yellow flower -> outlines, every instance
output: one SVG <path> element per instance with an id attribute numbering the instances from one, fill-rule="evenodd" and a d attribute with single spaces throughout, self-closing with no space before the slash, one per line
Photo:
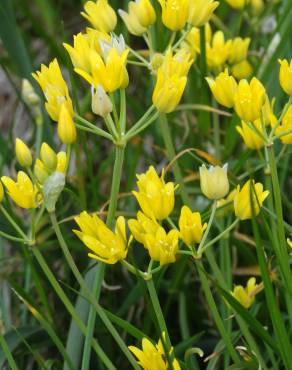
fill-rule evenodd
<path id="1" fill-rule="evenodd" d="M 149 0 L 137 0 L 133 1 L 130 1 L 128 7 L 128 13 L 119 8 L 118 12 L 125 23 L 130 33 L 135 35 L 140 36 L 147 31 L 148 27 L 149 27 L 155 22 L 156 16 L 154 8 Z"/>
<path id="2" fill-rule="evenodd" d="M 292 96 L 292 58 L 290 61 L 290 65 L 286 59 L 283 60 L 279 60 L 280 66 L 279 78 L 280 84 L 282 88 L 288 95 Z"/>
<path id="3" fill-rule="evenodd" d="M 228 74 L 228 69 L 225 69 L 225 71 L 220 73 L 216 78 L 215 80 L 207 77 L 206 79 L 213 94 L 215 98 L 218 102 L 224 106 L 229 108 L 233 107 L 234 103 L 234 96 L 237 90 L 237 84 L 234 78 Z"/>
<path id="4" fill-rule="evenodd" d="M 226 0 L 226 1 L 232 8 L 237 9 L 241 9 L 245 7 L 249 2 L 251 0 Z"/>
<path id="5" fill-rule="evenodd" d="M 201 216 L 199 212 L 192 212 L 190 208 L 184 205 L 181 210 L 179 221 L 179 225 L 180 237 L 184 242 L 186 244 L 190 246 L 196 243 L 200 243 L 204 231 L 207 227 L 207 223 L 202 224 L 201 220 Z"/>
<path id="6" fill-rule="evenodd" d="M 108 4 L 108 0 L 97 0 L 96 2 L 88 1 L 84 4 L 84 8 L 85 12 L 81 12 L 81 15 L 89 21 L 95 29 L 107 33 L 113 31 L 116 26 L 117 22 L 117 18 L 114 9 Z"/>
<path id="7" fill-rule="evenodd" d="M 167 218 L 172 211 L 174 207 L 175 198 L 174 193 L 176 188 L 173 182 L 165 183 L 164 178 L 164 170 L 160 178 L 155 170 L 153 166 L 151 166 L 146 173 L 144 173 L 137 175 L 138 181 L 137 180 L 138 191 L 132 191 L 137 200 L 144 214 L 149 217 L 154 219 L 161 220 Z"/>
<path id="8" fill-rule="evenodd" d="M 252 14 L 256 16 L 261 14 L 265 7 L 264 1 L 262 0 L 250 0 L 250 3 Z"/>
<path id="9" fill-rule="evenodd" d="M 250 128 L 247 123 L 243 121 L 241 122 L 241 126 L 236 126 L 236 129 L 239 133 L 243 139 L 246 146 L 251 149 L 259 149 L 263 147 L 265 143 L 264 139 L 256 132 L 259 131 L 263 136 L 263 130 L 262 125 L 260 120 L 259 119 L 250 124 L 256 128 L 254 130 Z"/>
<path id="10" fill-rule="evenodd" d="M 223 167 L 217 166 L 210 166 L 209 171 L 204 164 L 199 168 L 200 174 L 200 184 L 202 193 L 208 198 L 213 200 L 217 200 L 222 198 L 226 196 L 229 190 L 229 183 L 227 175 L 227 163 Z"/>
<path id="11" fill-rule="evenodd" d="M 283 144 L 292 144 L 292 105 L 290 105 L 287 111 L 283 117 L 281 124 L 277 127 L 275 132 L 277 136 L 280 136 L 281 134 L 280 140 L 281 140 Z M 283 134 L 288 133 L 285 135 Z"/>
<path id="12" fill-rule="evenodd" d="M 171 230 L 167 234 L 163 227 L 159 226 L 157 230 L 153 234 L 146 233 L 144 237 L 144 246 L 148 251 L 151 258 L 155 261 L 159 261 L 161 266 L 170 263 L 176 262 L 176 254 L 178 250 L 179 246 L 179 232 L 176 230 Z"/>
<path id="13" fill-rule="evenodd" d="M 1 179 L 8 192 L 8 194 L 11 198 L 19 207 L 27 209 L 37 208 L 42 200 L 41 194 L 39 193 L 38 189 L 32 182 L 28 175 L 22 171 L 19 171 L 17 175 L 17 182 L 6 176 L 2 176 Z"/>
<path id="14" fill-rule="evenodd" d="M 287 243 L 290 248 L 292 248 L 292 242 L 288 237 L 287 239 Z"/>
<path id="15" fill-rule="evenodd" d="M 72 230 L 80 239 L 93 253 L 89 253 L 88 256 L 94 259 L 110 264 L 114 264 L 121 260 L 126 258 L 128 252 L 128 248 L 131 240 L 127 241 L 125 223 L 125 219 L 121 216 L 117 218 L 115 231 L 110 230 L 100 218 L 96 215 L 91 215 L 84 211 L 78 216 L 74 218 L 81 231 L 77 230 Z"/>
<path id="16" fill-rule="evenodd" d="M 4 197 L 4 191 L 3 186 L 1 180 L 0 183 L 0 201 L 1 203 Z"/>
<path id="17" fill-rule="evenodd" d="M 27 146 L 21 139 L 17 138 L 16 137 L 15 147 L 15 151 L 17 160 L 22 167 L 30 167 L 32 164 L 32 157 L 30 149 Z"/>
<path id="18" fill-rule="evenodd" d="M 89 57 L 90 58 L 91 68 L 89 72 L 80 68 L 75 68 L 75 72 L 82 76 L 90 85 L 96 88 L 101 85 L 106 92 L 113 92 L 118 89 L 125 88 L 128 84 L 128 74 L 126 69 L 127 57 L 130 49 L 125 49 L 125 45 L 123 37 L 121 35 L 119 38 L 113 35 L 109 44 L 107 41 L 101 40 L 102 55 L 95 53 L 91 53 Z"/>
<path id="19" fill-rule="evenodd" d="M 138 364 L 140 365 L 143 370 L 166 370 L 169 368 L 167 362 L 164 349 L 161 339 L 155 346 L 151 341 L 144 337 L 142 340 L 142 350 L 137 347 L 133 346 L 129 346 L 130 351 L 133 353 L 138 360 Z M 182 370 L 177 360 L 174 359 L 172 364 L 173 370 Z M 173 348 L 170 349 L 170 355 L 172 354 Z"/>
<path id="20" fill-rule="evenodd" d="M 231 293 L 235 299 L 239 301 L 243 307 L 244 306 L 247 310 L 248 309 L 253 305 L 255 298 L 255 296 L 259 287 L 260 286 L 256 284 L 256 279 L 255 277 L 251 277 L 248 281 L 246 287 L 244 287 L 241 285 L 236 285 Z"/>
<path id="21" fill-rule="evenodd" d="M 266 198 L 269 194 L 269 191 L 263 191 L 263 186 L 261 183 L 257 183 L 253 180 L 248 180 L 244 185 L 241 190 L 239 185 L 237 186 L 236 193 L 234 199 L 234 205 L 235 215 L 241 220 L 251 219 L 254 213 L 255 216 L 259 214 L 261 206 Z"/>
<path id="22" fill-rule="evenodd" d="M 231 40 L 226 41 L 225 43 L 225 38 L 223 32 L 221 31 L 217 31 L 213 36 L 211 43 L 207 43 L 206 46 L 206 52 L 207 62 L 208 66 L 212 69 L 221 69 L 226 62 L 229 55 L 230 48 L 231 44 Z"/>
<path id="23" fill-rule="evenodd" d="M 234 98 L 235 102 L 235 110 L 238 116 L 244 121 L 248 122 L 252 122 L 260 118 L 262 108 L 265 102 L 266 93 L 264 87 L 258 79 L 254 77 L 249 84 L 245 79 L 239 82 L 237 91 Z"/>
<path id="24" fill-rule="evenodd" d="M 79 33 L 73 36 L 73 47 L 67 43 L 63 43 L 63 45 L 67 51 L 71 59 L 72 63 L 75 68 L 79 68 L 89 73 L 90 73 L 91 69 L 91 56 L 93 59 L 96 55 L 101 53 L 100 42 L 102 40 L 106 41 L 110 41 L 110 36 L 106 34 L 96 30 L 88 28 L 86 34 Z"/>
<path id="25" fill-rule="evenodd" d="M 47 178 L 55 172 L 65 173 L 67 158 L 66 153 L 62 151 L 56 154 L 52 148 L 46 143 L 43 143 L 41 147 L 40 158 L 36 160 L 34 167 L 34 173 L 39 183 L 42 185 L 46 182 Z"/>
<path id="26" fill-rule="evenodd" d="M 75 142 L 77 136 L 76 127 L 72 118 L 72 117 L 68 111 L 66 106 L 64 103 L 61 108 L 57 129 L 58 135 L 60 139 L 63 144 L 71 144 Z"/>
<path id="27" fill-rule="evenodd" d="M 158 0 L 161 6 L 162 10 L 162 21 L 164 25 L 168 28 L 173 31 L 177 31 L 183 29 L 185 26 L 189 16 L 189 0 Z"/>
<path id="28" fill-rule="evenodd" d="M 248 50 L 251 39 L 249 38 L 242 39 L 241 37 L 235 37 L 235 38 L 231 40 L 231 44 L 228 58 L 228 62 L 232 64 L 235 64 L 240 62 L 246 59 L 247 57 Z"/>
<path id="29" fill-rule="evenodd" d="M 42 64 L 41 66 L 41 70 L 31 74 L 39 84 L 44 94 L 47 101 L 45 104 L 46 109 L 53 121 L 58 121 L 61 108 L 62 104 L 66 104 L 66 106 L 71 115 L 73 116 L 73 107 L 71 99 L 69 95 L 69 91 L 66 83 L 62 76 L 58 62 L 55 58 L 49 65 L 49 67 Z"/>
<path id="30" fill-rule="evenodd" d="M 146 216 L 140 211 L 138 211 L 137 215 L 137 219 L 131 219 L 128 221 L 128 225 L 131 232 L 135 240 L 137 240 L 139 243 L 144 244 L 145 242 L 145 237 L 146 233 L 155 234 L 158 228 L 159 228 L 159 224 L 154 220 Z"/>
<path id="31" fill-rule="evenodd" d="M 153 93 L 152 98 L 152 102 L 159 112 L 168 113 L 172 112 L 176 108 L 180 101 L 182 97 L 187 81 L 187 77 L 184 76 L 180 77 L 178 75 L 174 75 L 169 77 L 165 76 L 162 70 L 159 70 L 157 74 L 157 78 L 155 87 Z"/>
<path id="32" fill-rule="evenodd" d="M 181 49 L 185 50 L 186 52 L 190 53 L 192 59 L 195 59 L 196 55 L 200 53 L 200 29 L 197 27 L 192 27 L 192 28 L 187 34 L 184 40 L 181 45 Z M 204 27 L 205 27 L 205 31 L 206 43 L 210 43 L 211 41 L 212 35 L 212 31 L 209 23 L 206 23 Z"/>
<path id="33" fill-rule="evenodd" d="M 168 49 L 166 53 L 162 63 L 159 69 L 160 70 L 162 71 L 165 76 L 169 76 L 177 75 L 180 77 L 186 76 L 188 73 L 190 68 L 193 61 L 190 54 L 184 50 L 180 50 L 176 53 L 173 55 L 172 49 Z"/>
<path id="34" fill-rule="evenodd" d="M 201 26 L 208 22 L 212 15 L 215 9 L 219 6 L 219 2 L 218 1 L 210 0 L 190 0 L 189 12 L 189 16 L 188 21 L 194 26 L 200 27 Z"/>
<path id="35" fill-rule="evenodd" d="M 249 60 L 242 60 L 241 62 L 234 64 L 231 68 L 232 75 L 238 80 L 250 78 L 249 77 L 252 75 L 253 69 L 251 65 L 248 61 Z"/>

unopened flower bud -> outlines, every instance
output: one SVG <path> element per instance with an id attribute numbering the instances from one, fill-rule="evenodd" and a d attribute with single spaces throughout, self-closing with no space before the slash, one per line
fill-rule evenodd
<path id="1" fill-rule="evenodd" d="M 34 175 L 35 175 L 37 179 L 40 184 L 44 184 L 49 175 L 49 174 L 45 168 L 43 163 L 41 160 L 37 159 L 34 166 Z"/>
<path id="2" fill-rule="evenodd" d="M 29 81 L 30 80 L 24 79 L 22 81 L 22 89 L 21 93 L 22 97 L 26 104 L 31 105 L 36 105 L 40 103 L 40 99 L 38 95 L 35 92 L 33 87 Z"/>
<path id="3" fill-rule="evenodd" d="M 95 92 L 93 88 L 92 93 L 92 109 L 93 113 L 102 117 L 103 117 L 112 112 L 113 107 L 110 99 L 101 85 L 98 85 Z"/>
<path id="4" fill-rule="evenodd" d="M 27 146 L 21 139 L 17 138 L 16 137 L 15 147 L 15 151 L 17 160 L 22 167 L 30 167 L 32 164 L 32 157 L 30 149 Z"/>
<path id="5" fill-rule="evenodd" d="M 63 104 L 61 108 L 60 114 L 58 122 L 58 127 L 57 129 L 60 140 L 65 144 L 71 144 L 75 142 L 77 136 L 76 127 L 74 123 L 73 119 L 67 108 L 65 104 Z"/>
<path id="6" fill-rule="evenodd" d="M 222 168 L 219 166 L 211 166 L 208 170 L 204 164 L 199 168 L 200 172 L 200 182 L 202 193 L 208 198 L 213 200 L 217 200 L 222 198 L 226 196 L 229 190 L 229 183 L 227 175 L 227 163 Z"/>
<path id="7" fill-rule="evenodd" d="M 57 156 L 53 149 L 46 143 L 44 142 L 41 147 L 40 153 L 40 157 L 43 163 L 49 170 L 54 171 L 55 171 L 57 164 Z"/>

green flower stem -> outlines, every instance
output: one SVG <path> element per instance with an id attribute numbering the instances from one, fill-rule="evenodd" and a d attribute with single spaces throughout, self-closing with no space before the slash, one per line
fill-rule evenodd
<path id="1" fill-rule="evenodd" d="M 40 153 L 40 149 L 42 141 L 43 135 L 43 117 L 41 111 L 39 114 L 41 118 L 37 120 L 36 129 L 36 156 L 38 157 Z"/>
<path id="2" fill-rule="evenodd" d="M 22 243 L 27 243 L 27 239 L 26 239 L 15 237 L 4 232 L 0 231 L 0 236 L 10 240 Z"/>
<path id="3" fill-rule="evenodd" d="M 145 120 L 147 123 L 148 118 L 155 108 L 154 105 L 151 105 L 143 115 L 128 131 L 125 136 L 125 139 L 130 140 L 128 139 L 136 135 L 136 131 L 145 123 Z"/>
<path id="4" fill-rule="evenodd" d="M 139 370 L 137 363 L 134 358 L 117 331 L 112 324 L 104 312 L 102 308 L 90 291 L 85 282 L 75 263 L 67 245 L 64 239 L 58 224 L 55 213 L 50 213 L 50 217 L 54 231 L 55 231 L 56 235 L 67 262 L 72 272 L 79 284 L 85 295 L 85 296 L 94 307 L 97 313 L 101 320 L 104 324 L 108 331 L 110 333 L 132 365 L 134 369 Z"/>
<path id="5" fill-rule="evenodd" d="M 278 343 L 278 347 L 286 370 L 292 370 L 292 355 L 291 344 L 289 340 L 287 331 L 285 327 L 281 313 L 277 303 L 269 272 L 261 238 L 256 219 L 253 216 L 252 220 L 253 232 L 255 238 L 256 244 L 257 257 L 265 289 L 264 290 L 266 298 L 266 301 L 276 338 Z M 282 215 L 277 219 L 280 224 L 280 221 Z"/>
<path id="6" fill-rule="evenodd" d="M 201 250 L 201 254 L 203 254 L 206 250 L 208 248 L 212 245 L 218 241 L 228 233 L 238 224 L 240 220 L 239 219 L 235 219 L 233 223 L 228 226 L 224 231 L 219 234 L 209 242 L 202 247 Z"/>
<path id="7" fill-rule="evenodd" d="M 115 160 L 113 174 L 113 179 L 111 187 L 110 202 L 107 217 L 107 226 L 112 227 L 117 207 L 117 203 L 122 173 L 123 164 L 125 148 L 123 147 L 121 148 L 116 146 L 115 151 Z M 89 311 L 88 322 L 88 329 L 85 341 L 83 355 L 82 366 L 82 370 L 88 370 L 91 348 L 89 345 L 94 332 L 95 321 L 96 317 L 96 312 L 95 307 L 91 306 Z M 99 298 L 101 289 L 101 285 L 104 277 L 106 266 L 104 263 L 100 262 L 98 268 L 94 281 L 92 289 L 95 298 L 98 302 Z M 122 131 L 126 124 L 122 121 L 127 119 L 125 116 L 126 112 L 123 113 L 122 110 L 126 108 L 121 106 L 120 118 Z M 122 101 L 124 99 L 121 97 Z"/>
<path id="8" fill-rule="evenodd" d="M 263 369 L 267 368 L 266 367 L 265 362 L 262 357 L 259 349 L 257 344 L 252 335 L 247 325 L 243 319 L 238 315 L 235 315 L 235 318 L 249 346 L 255 353 Z M 208 262 L 211 267 L 214 274 L 219 283 L 225 290 L 229 291 L 231 289 L 228 286 L 216 261 L 214 255 L 211 250 L 207 250 L 205 256 L 206 254 L 207 260 Z"/>
<path id="9" fill-rule="evenodd" d="M 53 273 L 49 267 L 46 261 L 37 247 L 33 247 L 32 251 L 35 257 L 47 278 L 54 289 L 56 293 L 66 308 L 69 313 L 80 329 L 84 336 L 86 335 L 87 329 L 84 323 L 79 317 L 76 312 L 73 306 L 56 279 Z M 93 338 L 91 343 L 95 351 L 98 356 L 107 367 L 107 368 L 113 370 L 117 370 L 110 360 L 96 341 Z"/>
<path id="10" fill-rule="evenodd" d="M 213 318 L 222 338 L 231 357 L 235 364 L 240 363 L 240 359 L 232 344 L 230 337 L 227 332 L 220 316 L 209 285 L 208 279 L 207 279 L 203 265 L 201 261 L 197 260 L 196 263 L 197 269 L 205 296 L 212 314 Z"/>
<path id="11" fill-rule="evenodd" d="M 170 161 L 174 159 L 176 155 L 174 146 L 168 122 L 165 114 L 161 114 L 159 118 L 161 130 L 167 153 L 168 157 Z M 173 163 L 173 170 L 175 178 L 175 180 L 179 185 L 180 186 L 180 190 L 181 198 L 184 204 L 186 204 L 190 205 L 191 202 L 186 189 L 181 171 L 177 161 Z"/>
<path id="12" fill-rule="evenodd" d="M 159 114 L 159 112 L 155 112 L 148 120 L 135 131 L 133 132 L 129 135 L 127 133 L 126 138 L 128 140 L 129 140 L 133 137 L 137 135 L 142 131 L 143 131 L 158 118 Z"/>
<path id="13" fill-rule="evenodd" d="M 125 133 L 126 129 L 126 93 L 125 89 L 121 89 L 120 92 L 120 116 L 119 118 L 121 130 L 121 133 L 122 137 Z"/>
<path id="14" fill-rule="evenodd" d="M 30 242 L 30 241 L 27 236 L 17 224 L 9 214 L 4 207 L 0 204 L 0 210 L 4 215 L 9 222 L 17 232 L 27 243 Z"/>
<path id="15" fill-rule="evenodd" d="M 107 115 L 103 117 L 107 127 L 110 133 L 115 140 L 117 140 L 121 137 L 120 136 L 118 132 L 120 132 L 120 128 L 118 127 L 118 131 L 117 130 L 115 123 L 112 118 L 111 115 L 112 114 L 107 114 Z"/>
<path id="16" fill-rule="evenodd" d="M 19 369 L 14 359 L 9 347 L 5 338 L 4 335 L 3 336 L 0 330 L 0 347 L 1 347 L 4 354 L 11 369 L 12 370 L 17 370 Z"/>
<path id="17" fill-rule="evenodd" d="M 90 122 L 78 115 L 75 115 L 75 119 L 81 123 L 87 126 L 88 129 L 90 129 L 90 131 L 85 129 L 87 128 L 79 125 L 76 126 L 79 128 L 83 127 L 84 130 L 87 131 L 95 133 L 95 134 L 108 139 L 112 141 L 113 139 L 112 135 L 100 128 L 96 126 Z"/>
<path id="18" fill-rule="evenodd" d="M 218 114 L 214 113 L 213 114 L 213 131 L 215 151 L 217 160 L 221 161 L 220 137 L 220 127 L 219 118 Z M 218 106 L 216 101 L 214 100 L 216 99 L 212 99 L 213 101 L 213 105 L 214 105 L 217 110 L 218 108 Z"/>
<path id="19" fill-rule="evenodd" d="M 139 60 L 148 68 L 149 68 L 149 63 L 146 59 L 133 49 L 127 45 L 127 47 L 134 56 Z"/>
<path id="20" fill-rule="evenodd" d="M 147 280 L 146 279 L 146 283 L 149 294 L 155 314 L 161 334 L 161 339 L 166 348 L 165 353 L 170 369 L 174 370 L 173 369 L 173 354 L 171 351 L 172 346 L 171 343 L 167 327 L 161 307 L 159 301 L 155 286 L 152 278 Z M 165 344 L 164 341 L 163 332 L 165 335 Z"/>
<path id="21" fill-rule="evenodd" d="M 214 218 L 216 211 L 217 206 L 217 202 L 215 199 L 214 202 L 212 206 L 211 213 L 206 230 L 204 233 L 200 243 L 197 250 L 197 255 L 201 256 L 202 254 L 203 248 L 206 240 L 210 231 Z"/>
<path id="22" fill-rule="evenodd" d="M 72 148 L 72 144 L 68 144 L 66 150 L 66 159 L 65 174 L 68 172 L 70 163 Z"/>
<path id="23" fill-rule="evenodd" d="M 281 192 L 278 175 L 274 152 L 273 145 L 268 146 L 268 156 L 270 167 L 274 199 L 275 203 L 275 208 L 277 219 L 277 228 L 279 244 L 276 239 L 275 246 L 278 246 L 277 256 L 279 256 L 279 262 L 281 270 L 286 281 L 286 285 L 288 286 L 291 297 L 292 297 L 291 291 L 292 287 L 292 281 L 291 272 L 289 264 L 289 258 L 287 248 L 287 244 L 285 234 L 285 227 L 283 217 L 283 213 L 281 196 Z"/>

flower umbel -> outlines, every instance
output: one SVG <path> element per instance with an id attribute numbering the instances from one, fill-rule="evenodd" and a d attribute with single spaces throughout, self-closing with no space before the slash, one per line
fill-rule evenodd
<path id="1" fill-rule="evenodd" d="M 80 239 L 93 253 L 88 253 L 88 256 L 92 258 L 108 264 L 114 264 L 121 260 L 126 258 L 131 238 L 127 240 L 125 223 L 125 219 L 121 216 L 117 218 L 115 231 L 110 230 L 100 218 L 96 214 L 91 215 L 84 211 L 78 216 L 74 218 L 81 230 L 72 230 Z"/>
<path id="2" fill-rule="evenodd" d="M 165 183 L 164 178 L 164 170 L 160 178 L 152 165 L 146 173 L 141 174 L 137 175 L 138 182 L 137 180 L 138 191 L 132 191 L 137 200 L 144 214 L 149 217 L 154 219 L 161 220 L 167 218 L 172 211 L 174 207 L 175 198 L 174 193 L 176 188 L 173 182 Z"/>

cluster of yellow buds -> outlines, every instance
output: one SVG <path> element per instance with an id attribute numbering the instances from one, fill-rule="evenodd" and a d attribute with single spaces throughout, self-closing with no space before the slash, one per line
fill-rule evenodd
<path id="1" fill-rule="evenodd" d="M 61 151 L 57 153 L 46 143 L 42 143 L 40 153 L 40 158 L 36 159 L 34 167 L 34 174 L 40 185 L 44 184 L 50 175 L 51 175 L 55 172 L 65 173 L 67 161 L 67 157 L 65 152 Z"/>
<path id="2" fill-rule="evenodd" d="M 2 176 L 1 180 L 6 188 L 9 196 L 19 207 L 27 209 L 36 208 L 42 203 L 43 199 L 42 189 L 48 178 L 55 172 L 65 174 L 67 158 L 66 153 L 62 151 L 56 154 L 54 150 L 46 143 L 42 143 L 40 153 L 40 159 L 36 159 L 33 174 L 31 171 L 31 167 L 33 163 L 32 153 L 26 144 L 21 139 L 17 138 L 15 144 L 15 152 L 17 160 L 21 167 L 23 167 L 28 173 L 21 171 L 18 172 L 16 182 L 11 178 L 7 176 Z M 3 190 L 2 185 L 1 188 Z"/>
<path id="3" fill-rule="evenodd" d="M 168 365 L 163 344 L 161 340 L 155 345 L 148 339 L 144 337 L 142 340 L 142 349 L 134 346 L 129 346 L 130 351 L 134 354 L 137 359 L 139 364 L 143 370 L 165 370 L 169 368 Z M 172 364 L 173 370 L 181 370 L 181 368 L 178 361 L 174 357 Z M 173 352 L 173 347 L 170 350 L 169 356 L 171 356 Z"/>
<path id="4" fill-rule="evenodd" d="M 256 278 L 255 277 L 251 277 L 248 281 L 246 287 L 244 287 L 241 285 L 236 285 L 233 290 L 232 293 L 233 297 L 238 300 L 241 304 L 243 306 L 247 309 L 249 309 L 253 304 L 255 300 L 255 296 L 258 292 L 259 290 L 259 286 L 256 282 Z"/>

